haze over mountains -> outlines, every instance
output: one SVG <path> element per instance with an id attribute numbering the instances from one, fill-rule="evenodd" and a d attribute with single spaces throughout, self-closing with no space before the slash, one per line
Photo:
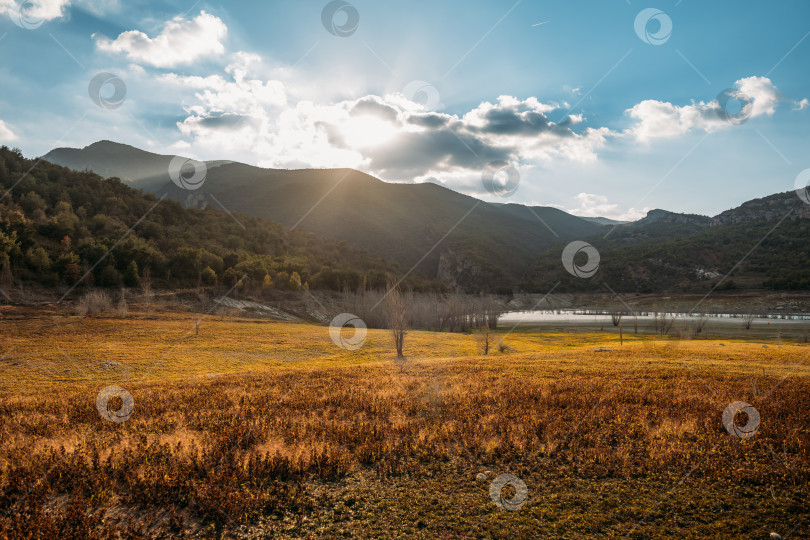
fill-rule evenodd
<path id="1" fill-rule="evenodd" d="M 757 288 L 782 278 L 776 269 L 754 264 L 757 254 L 735 268 L 740 257 L 760 239 L 757 226 L 781 219 L 787 211 L 794 225 L 786 242 L 797 250 L 796 242 L 805 244 L 808 208 L 791 192 L 749 202 L 713 217 L 654 210 L 637 222 L 624 224 L 603 218 L 581 218 L 551 207 L 488 203 L 434 184 L 393 184 L 350 169 L 316 170 L 274 170 L 226 161 L 207 162 L 207 174 L 203 186 L 192 192 L 173 184 L 167 171 L 174 155 L 160 155 L 109 141 L 100 141 L 82 149 L 58 148 L 43 156 L 44 160 L 78 170 L 89 170 L 105 177 L 117 177 L 131 186 L 193 206 L 209 205 L 228 211 L 277 221 L 290 227 L 341 240 L 459 290 L 509 290 L 515 285 L 524 290 L 544 291 L 558 279 L 573 287 L 559 267 L 560 248 L 572 240 L 587 240 L 598 247 L 604 262 L 602 275 L 616 286 L 629 290 L 699 290 L 716 285 L 729 270 L 751 274 L 738 281 Z"/>

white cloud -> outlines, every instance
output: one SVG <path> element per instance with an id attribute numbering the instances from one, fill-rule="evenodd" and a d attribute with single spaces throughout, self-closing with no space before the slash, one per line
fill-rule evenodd
<path id="1" fill-rule="evenodd" d="M 707 103 L 702 101 L 683 106 L 678 106 L 671 103 L 654 100 L 645 100 L 625 112 L 637 122 L 625 132 L 643 143 L 654 139 L 674 137 L 695 131 L 711 132 L 732 125 L 718 116 L 719 105 L 717 100 Z M 752 101 L 746 105 L 746 113 L 752 118 L 764 115 L 773 115 L 777 106 L 785 98 L 769 78 L 753 76 L 736 81 L 733 90 L 736 97 L 747 98 Z"/>
<path id="2" fill-rule="evenodd" d="M 284 84 L 276 80 L 264 81 L 251 78 L 251 72 L 260 68 L 261 58 L 238 52 L 225 71 L 231 76 L 213 75 L 205 77 L 165 75 L 160 80 L 177 88 L 194 88 L 194 102 L 186 106 L 187 117 L 177 125 L 199 154 L 236 156 L 240 159 L 268 167 L 351 167 L 361 169 L 391 181 L 422 181 L 432 178 L 453 186 L 480 184 L 481 169 L 490 161 L 505 160 L 531 168 L 532 163 L 560 158 L 584 162 L 596 160 L 596 151 L 612 133 L 608 128 L 573 130 L 585 119 L 580 115 L 566 117 L 557 103 L 543 103 L 533 97 L 523 100 L 510 96 L 501 96 L 495 103 L 485 102 L 462 115 L 426 112 L 399 92 L 383 96 L 368 95 L 358 99 L 325 104 L 307 100 L 296 101 Z M 556 124 L 548 118 L 556 110 L 565 120 Z"/>
<path id="3" fill-rule="evenodd" d="M 108 52 L 125 54 L 130 61 L 162 68 L 167 68 L 191 63 L 203 57 L 224 55 L 225 49 L 223 41 L 227 34 L 227 26 L 217 17 L 202 11 L 195 19 L 185 19 L 178 16 L 165 23 L 160 33 L 154 39 L 140 31 L 134 30 L 123 32 L 114 40 L 101 36 L 94 36 L 98 49 Z"/>
<path id="4" fill-rule="evenodd" d="M 809 106 L 810 106 L 810 102 L 807 98 L 803 98 L 802 100 L 794 102 L 794 110 L 803 110 Z"/>
<path id="5" fill-rule="evenodd" d="M 299 89 L 278 80 L 278 71 L 265 67 L 260 56 L 239 51 L 230 56 L 230 64 L 221 72 L 204 76 L 193 76 L 171 73 L 156 77 L 166 88 L 157 95 L 183 96 L 185 118 L 176 124 L 182 136 L 172 147 L 186 148 L 207 159 L 230 159 L 271 168 L 350 167 L 362 170 L 389 181 L 436 182 L 467 193 L 484 196 L 480 172 L 490 161 L 507 161 L 519 169 L 523 178 L 531 178 L 534 171 L 568 163 L 590 166 L 599 160 L 599 152 L 614 140 L 627 137 L 644 141 L 681 135 L 696 130 L 710 131 L 729 125 L 716 115 L 717 102 L 701 102 L 683 106 L 652 100 L 641 102 L 627 112 L 636 121 L 623 133 L 603 126 L 588 126 L 584 115 L 566 115 L 567 104 L 542 101 L 535 97 L 499 96 L 460 113 L 430 112 L 399 93 L 325 103 L 319 100 L 302 99 Z M 767 78 L 752 77 L 738 80 L 734 87 L 754 99 L 749 106 L 752 116 L 771 115 L 784 97 Z M 621 209 L 601 195 L 583 193 L 575 197 L 580 207 L 566 210 L 585 216 L 599 216 L 632 221 L 644 216 L 648 209 Z"/>
<path id="6" fill-rule="evenodd" d="M 64 17 L 66 8 L 70 6 L 70 0 L 34 0 L 24 4 L 18 0 L 0 0 L 0 14 L 7 15 L 13 18 L 22 14 L 24 18 L 33 23 L 39 21 L 48 21 Z"/>
<path id="7" fill-rule="evenodd" d="M 630 208 L 628 211 L 622 211 L 617 204 L 609 202 L 607 196 L 587 193 L 580 193 L 574 197 L 579 203 L 579 207 L 569 208 L 560 208 L 567 212 L 580 217 L 605 217 L 611 219 L 622 221 L 635 221 L 646 216 L 651 208 L 647 207 L 643 209 Z"/>
<path id="8" fill-rule="evenodd" d="M 14 141 L 18 138 L 5 123 L 3 120 L 0 120 L 0 142 L 10 142 Z"/>

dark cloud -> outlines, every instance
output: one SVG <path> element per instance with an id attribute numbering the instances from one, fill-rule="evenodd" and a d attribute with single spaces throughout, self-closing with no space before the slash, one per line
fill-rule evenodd
<path id="1" fill-rule="evenodd" d="M 411 179 L 432 171 L 462 168 L 473 170 L 481 170 L 489 161 L 500 160 L 508 161 L 516 157 L 517 149 L 509 147 L 504 148 L 492 145 L 471 133 L 466 132 L 461 121 L 443 128 L 418 132 L 403 132 L 387 144 L 373 150 L 365 155 L 371 158 L 370 168 L 391 179 L 400 180 Z"/>
<path id="2" fill-rule="evenodd" d="M 561 137 L 572 136 L 573 132 L 569 129 L 549 121 L 545 115 L 536 111 L 519 112 L 511 108 L 502 109 L 494 108 L 487 111 L 482 117 L 486 123 L 482 126 L 471 127 L 471 131 L 494 135 L 516 135 L 531 136 L 551 132 Z"/>
<path id="3" fill-rule="evenodd" d="M 427 128 L 437 128 L 446 125 L 450 121 L 448 117 L 437 114 L 421 114 L 419 115 L 414 115 L 409 117 L 407 121 L 411 124 Z"/>
<path id="4" fill-rule="evenodd" d="M 347 144 L 343 135 L 338 127 L 327 122 L 316 122 L 314 127 L 321 129 L 326 133 L 329 144 L 334 147 L 339 148 L 348 148 Z"/>
<path id="5" fill-rule="evenodd" d="M 373 97 L 366 97 L 356 102 L 354 106 L 349 111 L 352 116 L 357 116 L 367 114 L 373 115 L 385 120 L 396 123 L 398 115 L 396 109 L 384 103 Z"/>
<path id="6" fill-rule="evenodd" d="M 238 129 L 244 125 L 252 123 L 254 119 L 250 116 L 230 113 L 224 113 L 219 115 L 213 116 L 201 117 L 196 123 L 201 126 L 211 129 L 218 130 L 218 129 L 229 130 Z"/>

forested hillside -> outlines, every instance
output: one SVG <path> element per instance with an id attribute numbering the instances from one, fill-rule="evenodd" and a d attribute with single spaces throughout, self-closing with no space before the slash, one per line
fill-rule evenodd
<path id="1" fill-rule="evenodd" d="M 201 210 L 184 208 L 177 202 L 141 192 L 125 185 L 115 178 L 106 180 L 90 172 L 78 172 L 40 160 L 25 159 L 18 150 L 1 147 L 0 152 L 0 285 L 5 291 L 18 285 L 37 284 L 65 292 L 78 283 L 78 291 L 87 286 L 116 287 L 137 287 L 146 279 L 158 287 L 217 286 L 256 289 L 284 289 L 321 288 L 333 290 L 384 287 L 389 277 L 405 272 L 395 265 L 338 241 L 322 239 L 310 233 L 290 230 L 275 222 L 236 214 L 232 216 L 211 207 Z M 406 284 L 412 288 L 423 289 L 436 286 L 413 275 Z"/>
<path id="2" fill-rule="evenodd" d="M 586 238 L 600 253 L 600 271 L 590 280 L 582 280 L 569 275 L 560 265 L 560 254 L 564 245 L 559 245 L 541 254 L 523 287 L 536 292 L 543 292 L 559 282 L 558 290 L 606 290 L 605 285 L 618 292 L 660 293 L 665 292 L 702 292 L 712 290 L 748 290 L 765 289 L 788 290 L 810 290 L 810 281 L 807 271 L 810 266 L 810 208 L 799 199 L 794 192 L 787 192 L 748 202 L 736 209 L 712 218 L 671 214 L 662 219 L 644 220 L 612 229 L 606 228 L 602 234 Z"/>

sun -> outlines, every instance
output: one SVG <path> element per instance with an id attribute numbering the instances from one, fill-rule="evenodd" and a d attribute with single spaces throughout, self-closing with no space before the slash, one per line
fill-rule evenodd
<path id="1" fill-rule="evenodd" d="M 374 116 L 368 115 L 364 115 L 351 118 L 340 126 L 340 130 L 344 136 L 346 143 L 353 148 L 362 148 L 378 146 L 386 142 L 396 135 L 398 131 L 397 127 L 392 123 Z"/>

